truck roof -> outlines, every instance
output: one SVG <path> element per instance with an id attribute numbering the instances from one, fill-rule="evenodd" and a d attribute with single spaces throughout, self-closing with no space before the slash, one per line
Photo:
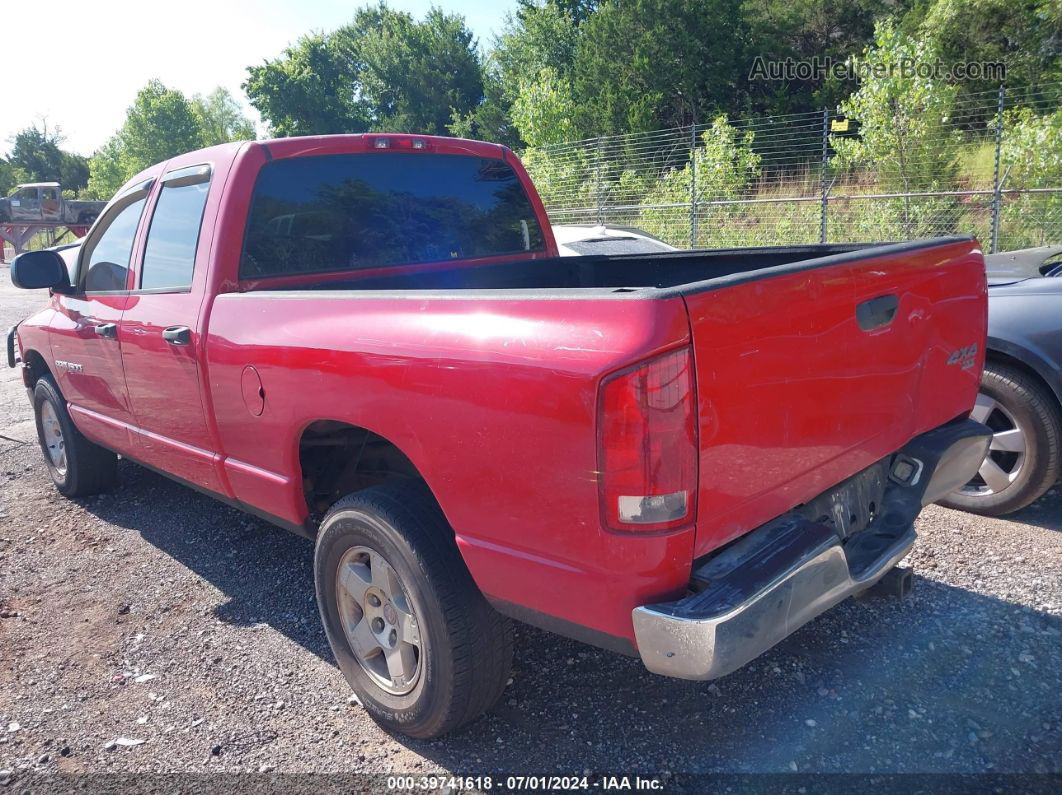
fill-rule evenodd
<path id="1" fill-rule="evenodd" d="M 17 185 L 18 189 L 29 187 L 60 187 L 60 182 L 36 182 L 34 183 L 24 183 Z"/>

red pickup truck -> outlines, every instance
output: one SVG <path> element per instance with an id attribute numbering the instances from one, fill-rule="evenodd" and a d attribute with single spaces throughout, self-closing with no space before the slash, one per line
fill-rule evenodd
<path id="1" fill-rule="evenodd" d="M 491 706 L 506 686 L 513 647 L 509 616 L 640 658 L 651 672 L 705 680 L 733 671 L 836 603 L 879 582 L 910 549 L 920 508 L 969 480 L 985 454 L 989 431 L 968 418 L 979 387 L 987 313 L 983 257 L 974 239 L 950 238 L 891 245 L 823 245 L 560 258 L 541 202 L 516 156 L 501 146 L 455 139 L 371 134 L 245 142 L 189 153 L 140 173 L 107 205 L 68 271 L 56 252 L 23 253 L 10 268 L 15 285 L 50 289 L 50 303 L 9 334 L 9 362 L 22 367 L 49 471 L 61 493 L 75 498 L 113 486 L 119 454 L 316 541 L 315 576 L 321 617 L 339 666 L 369 712 L 382 724 L 414 736 L 435 736 L 471 720 Z"/>

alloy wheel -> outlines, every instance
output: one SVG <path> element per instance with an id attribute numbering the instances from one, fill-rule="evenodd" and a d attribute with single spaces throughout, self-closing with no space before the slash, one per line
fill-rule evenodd
<path id="1" fill-rule="evenodd" d="M 343 630 L 351 650 L 360 665 L 377 685 L 392 695 L 404 695 L 414 689 L 421 675 L 423 652 L 419 625 L 406 589 L 396 571 L 378 551 L 363 546 L 356 546 L 347 551 L 340 560 L 336 582 L 336 593 Z"/>
<path id="2" fill-rule="evenodd" d="M 67 460 L 65 442 L 61 425 L 56 412 L 51 402 L 46 401 L 41 404 L 41 421 L 43 440 L 46 452 L 53 467 L 60 477 L 65 477 L 67 469 Z"/>
<path id="3" fill-rule="evenodd" d="M 1010 486 L 1019 476 L 1025 463 L 1027 451 L 1026 433 L 1010 411 L 998 401 L 980 392 L 970 418 L 989 426 L 993 434 L 989 450 L 976 475 L 959 492 L 964 495 L 981 497 L 997 494 Z"/>

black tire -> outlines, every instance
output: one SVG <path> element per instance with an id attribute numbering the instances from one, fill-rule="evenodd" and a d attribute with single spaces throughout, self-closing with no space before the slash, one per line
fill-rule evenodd
<path id="1" fill-rule="evenodd" d="M 1013 481 L 1004 488 L 985 494 L 957 491 L 939 502 L 945 506 L 988 516 L 1000 516 L 1014 512 L 1034 502 L 1058 481 L 1062 464 L 1062 420 L 1058 404 L 1053 395 L 1036 379 L 1019 369 L 998 363 L 988 362 L 982 377 L 981 393 L 996 401 L 1011 416 L 1025 436 L 1025 457 Z"/>
<path id="2" fill-rule="evenodd" d="M 419 481 L 401 481 L 368 488 L 341 499 L 329 510 L 320 527 L 314 560 L 317 600 L 329 643 L 343 674 L 369 714 L 384 728 L 414 737 L 431 738 L 450 732 L 473 720 L 492 707 L 507 686 L 513 647 L 511 623 L 488 604 L 463 563 L 449 526 L 429 490 Z M 412 691 L 400 695 L 385 691 L 355 654 L 344 630 L 338 583 L 340 565 L 346 555 L 363 547 L 380 554 L 398 576 L 403 594 L 416 617 L 419 630 L 418 671 Z M 362 623 L 369 620 L 362 611 Z"/>
<path id="3" fill-rule="evenodd" d="M 73 424 L 66 407 L 66 403 L 50 375 L 44 375 L 37 380 L 33 394 L 33 405 L 38 438 L 48 471 L 58 490 L 66 497 L 83 497 L 109 490 L 115 485 L 117 478 L 117 457 L 115 453 L 99 446 L 85 438 Z M 65 467 L 58 467 L 49 452 L 49 437 L 42 415 L 46 412 L 46 403 L 54 414 L 62 434 L 60 442 L 65 454 Z M 50 439 L 54 444 L 54 433 Z"/>

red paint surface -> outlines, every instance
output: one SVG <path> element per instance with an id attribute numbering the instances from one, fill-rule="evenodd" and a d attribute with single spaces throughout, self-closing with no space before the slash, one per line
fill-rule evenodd
<path id="1" fill-rule="evenodd" d="M 517 290 L 485 297 L 443 298 L 427 292 L 402 298 L 322 292 L 290 296 L 251 291 L 236 275 L 254 177 L 268 158 L 357 151 L 366 144 L 355 136 L 330 136 L 225 146 L 181 156 L 132 180 L 208 161 L 214 168 L 190 292 L 82 297 L 54 295 L 49 308 L 20 326 L 21 350 L 38 352 L 56 373 L 77 425 L 89 438 L 293 524 L 307 519 L 298 460 L 299 434 L 316 420 L 337 420 L 367 428 L 396 444 L 420 470 L 457 534 L 459 548 L 479 586 L 488 595 L 604 632 L 632 639 L 631 608 L 682 592 L 694 558 L 809 498 L 972 406 L 980 370 L 945 365 L 949 353 L 985 337 L 984 267 L 975 243 L 962 243 L 895 258 L 782 275 L 697 294 L 653 300 L 590 298 L 521 299 Z M 651 535 L 612 532 L 602 524 L 597 479 L 596 416 L 601 379 L 648 356 L 692 342 L 696 380 L 700 478 L 696 524 Z M 855 324 L 854 304 L 891 291 L 900 296 L 897 320 L 881 333 L 862 333 Z M 492 144 L 433 138 L 433 150 L 507 158 L 528 186 L 527 175 L 512 154 Z M 178 349 L 161 341 L 161 329 L 174 324 L 192 328 L 192 345 Z M 92 329 L 97 322 L 120 323 L 117 340 L 100 340 Z M 552 256 L 556 247 L 538 196 L 529 188 Z M 83 363 L 80 375 L 54 367 L 56 359 Z M 265 401 L 257 403 L 256 381 L 247 382 L 248 366 L 257 371 Z M 142 229 L 129 286 L 137 285 Z M 145 225 L 158 194 L 157 184 L 148 198 Z"/>
<path id="2" fill-rule="evenodd" d="M 699 556 L 809 499 L 904 445 L 907 441 L 968 411 L 976 397 L 982 368 L 987 296 L 982 256 L 975 243 L 963 242 L 890 258 L 866 259 L 852 264 L 783 275 L 686 297 L 692 327 L 699 399 L 700 486 L 696 551 Z M 900 298 L 896 317 L 888 327 L 867 333 L 858 328 L 854 305 L 888 293 Z M 969 369 L 944 364 L 952 351 L 977 343 L 981 359 Z"/>

